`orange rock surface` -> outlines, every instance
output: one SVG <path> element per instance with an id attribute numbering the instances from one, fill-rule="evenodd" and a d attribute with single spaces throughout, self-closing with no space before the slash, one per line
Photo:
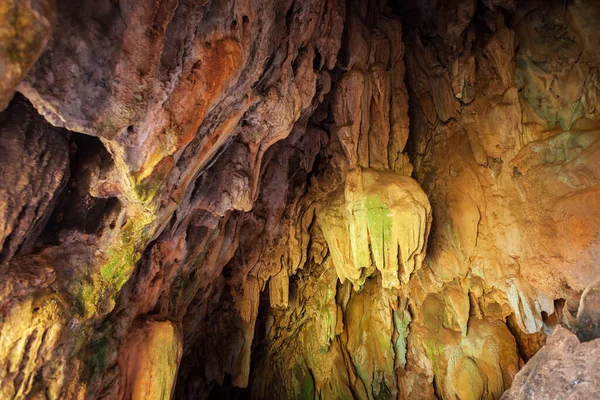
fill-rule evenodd
<path id="1" fill-rule="evenodd" d="M 596 346 L 600 332 L 600 33 L 600 6 L 593 1 L 436 0 L 180 1 L 77 0 L 47 1 L 10 0 L 0 5 L 0 357 L 0 398 L 12 399 L 450 399 L 544 398 L 597 395 Z"/>

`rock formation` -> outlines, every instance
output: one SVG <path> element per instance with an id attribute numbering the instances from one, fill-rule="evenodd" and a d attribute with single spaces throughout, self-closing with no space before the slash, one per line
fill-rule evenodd
<path id="1" fill-rule="evenodd" d="M 138 1 L 124 0 L 8 0 L 0 6 L 0 366 L 1 399 L 244 399 L 453 399 L 582 398 L 598 397 L 597 344 L 600 333 L 600 119 L 600 6 L 592 0 L 547 1 L 481 0 Z"/>
<path id="2" fill-rule="evenodd" d="M 591 361 L 598 357 L 600 340 L 596 339 L 585 343 L 580 343 L 576 336 L 561 327 L 549 337 L 546 344 L 525 366 L 516 376 L 512 387 L 503 395 L 502 399 L 558 398 L 570 399 L 587 398 L 597 398 L 600 394 L 600 389 L 597 384 L 600 380 L 600 373 L 596 364 Z"/>

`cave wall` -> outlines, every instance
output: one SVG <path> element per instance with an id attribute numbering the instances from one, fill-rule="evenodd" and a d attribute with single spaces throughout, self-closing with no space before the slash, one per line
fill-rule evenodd
<path id="1" fill-rule="evenodd" d="M 462 399 L 497 398 L 516 381 L 510 398 L 519 398 L 519 368 L 533 368 L 567 351 L 557 345 L 535 356 L 555 327 L 562 324 L 585 341 L 599 336 L 600 128 L 597 112 L 600 8 L 591 0 L 561 2 L 474 0 L 388 2 L 375 0 L 247 1 L 14 1 L 0 5 L 0 108 L 0 274 L 0 395 L 4 398 L 259 398 Z M 580 371 L 592 368 L 579 359 L 595 351 L 598 341 L 590 341 L 576 356 Z M 562 331 L 553 342 L 580 349 L 573 334 Z"/>
<path id="2" fill-rule="evenodd" d="M 364 71 L 376 72 L 381 65 L 376 52 L 381 48 L 378 38 L 386 25 L 368 12 L 347 11 L 346 38 L 337 64 L 343 72 L 333 85 L 328 121 L 322 123 L 332 135 L 322 153 L 328 160 L 324 171 L 314 173 L 305 200 L 308 211 L 315 208 L 304 270 L 289 282 L 290 300 L 287 308 L 265 305 L 252 374 L 252 395 L 256 398 L 314 398 L 499 398 L 511 385 L 519 369 L 543 346 L 545 339 L 558 325 L 568 326 L 582 341 L 598 337 L 594 296 L 598 283 L 598 195 L 599 133 L 594 99 L 598 40 L 580 35 L 598 15 L 594 5 L 584 2 L 561 4 L 490 2 L 461 1 L 399 4 L 393 11 L 404 16 L 405 89 L 410 103 L 410 134 L 407 147 L 405 138 L 381 127 L 377 106 L 381 92 L 371 92 L 360 78 Z M 426 259 L 415 268 L 410 261 L 398 258 L 392 268 L 402 283 L 396 286 L 379 264 L 406 252 L 394 234 L 411 232 L 411 226 L 389 226 L 387 238 L 380 243 L 377 234 L 351 222 L 362 217 L 355 206 L 349 223 L 340 223 L 353 197 L 357 166 L 415 176 L 427 194 L 433 211 Z M 402 153 L 389 154 L 393 140 L 409 153 L 411 163 L 392 164 Z M 408 223 L 419 211 L 401 217 L 385 205 L 382 214 Z M 397 69 L 387 67 L 393 82 L 403 80 L 404 64 Z M 388 185 L 381 180 L 377 182 L 377 196 L 388 197 Z M 366 260 L 356 235 L 369 238 Z M 369 212 L 369 190 L 361 189 L 362 206 Z M 340 118 L 340 100 L 355 119 Z M 343 53 L 347 46 L 357 63 L 348 65 Z M 513 398 L 532 396 L 530 391 L 514 389 Z M 367 221 L 383 224 L 376 215 L 368 215 Z M 368 49 L 376 55 L 362 56 L 361 49 Z M 362 254 L 344 254 L 343 247 Z M 358 102 L 346 94 L 360 93 Z M 391 100 L 392 110 L 404 108 Z M 590 383 L 598 380 L 590 369 Z M 394 118 L 390 115 L 388 127 L 394 127 Z"/>

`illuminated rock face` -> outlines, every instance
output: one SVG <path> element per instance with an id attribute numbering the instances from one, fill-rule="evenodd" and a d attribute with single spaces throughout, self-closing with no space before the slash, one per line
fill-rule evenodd
<path id="1" fill-rule="evenodd" d="M 347 278 L 357 290 L 363 285 L 365 280 L 377 270 L 382 274 L 382 286 L 387 289 L 400 287 L 401 281 L 406 284 L 415 270 L 420 268 L 424 257 L 431 221 L 431 208 L 426 195 L 412 178 L 389 171 L 356 168 L 348 173 L 344 190 L 341 194 L 342 199 L 334 199 L 326 206 L 318 220 L 329 248 L 338 276 L 343 284 Z"/>
<path id="2" fill-rule="evenodd" d="M 577 337 L 563 328 L 559 328 L 549 337 L 546 346 L 540 350 L 516 376 L 513 386 L 502 396 L 503 400 L 527 399 L 541 397 L 553 398 L 558 394 L 570 399 L 585 398 L 594 398 L 600 396 L 600 389 L 597 384 L 600 379 L 600 373 L 595 362 L 600 352 L 600 339 L 592 340 L 581 344 Z"/>
<path id="3" fill-rule="evenodd" d="M 563 375 L 580 374 L 593 382 L 600 323 L 600 88 L 600 6 L 591 0 L 524 2 L 508 0 L 390 1 L 328 0 L 124 1 L 102 0 L 8 1 L 0 6 L 0 238 L 0 397 L 68 399 L 124 398 L 391 399 L 493 399 L 504 395 L 510 399 L 544 391 L 593 399 L 596 387 L 572 380 L 553 379 L 548 366 L 571 363 Z"/>
<path id="4" fill-rule="evenodd" d="M 177 325 L 169 321 L 146 320 L 138 323 L 133 326 L 124 342 L 124 350 L 119 359 L 119 366 L 125 375 L 120 382 L 120 390 L 117 397 L 139 400 L 148 399 L 170 399 L 173 393 L 178 366 L 182 355 L 182 339 L 180 329 Z"/>

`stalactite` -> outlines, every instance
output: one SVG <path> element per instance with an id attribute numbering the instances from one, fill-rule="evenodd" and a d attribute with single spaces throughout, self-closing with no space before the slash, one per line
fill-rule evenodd
<path id="1" fill-rule="evenodd" d="M 544 398 L 544 393 L 583 398 L 600 397 L 596 360 L 600 341 L 599 281 L 600 205 L 599 33 L 600 7 L 593 1 L 436 0 L 180 1 L 71 0 L 45 1 L 9 0 L 0 6 L 0 345 L 0 397 L 8 399 L 219 398 L 294 399 L 441 399 Z"/>

